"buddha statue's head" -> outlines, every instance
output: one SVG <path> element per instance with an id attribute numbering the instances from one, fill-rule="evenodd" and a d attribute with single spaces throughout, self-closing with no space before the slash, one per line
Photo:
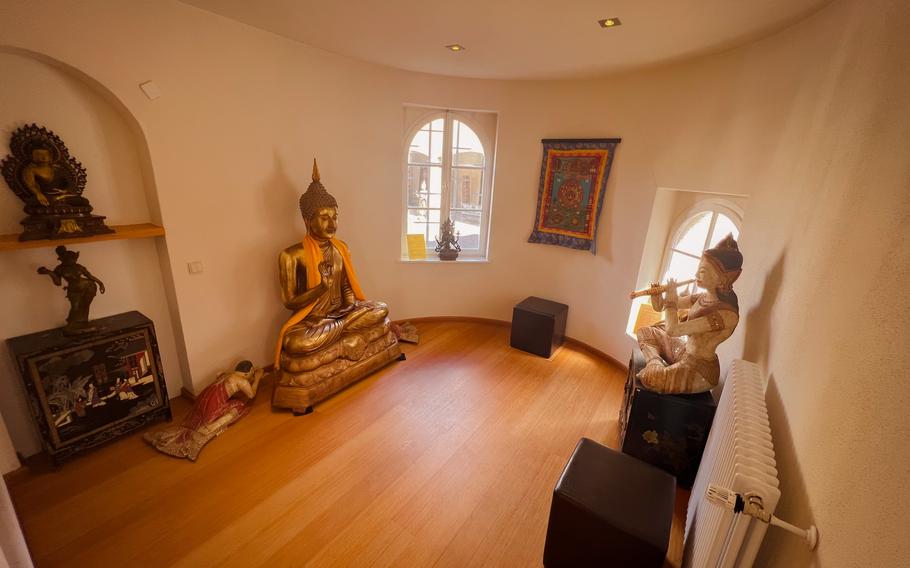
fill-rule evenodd
<path id="1" fill-rule="evenodd" d="M 299 203 L 301 214 L 307 227 L 308 234 L 320 241 L 333 238 L 337 229 L 337 201 L 325 188 L 321 183 L 317 165 L 314 158 L 312 181 L 305 193 L 301 196 Z"/>
<path id="2" fill-rule="evenodd" d="M 51 153 L 49 149 L 43 148 L 34 148 L 31 153 L 31 158 L 33 163 L 39 166 L 43 166 L 47 165 L 51 163 Z"/>
<path id="3" fill-rule="evenodd" d="M 716 246 L 704 251 L 696 275 L 696 283 L 699 287 L 728 293 L 732 291 L 732 286 L 742 272 L 743 257 L 732 234 L 728 234 L 725 238 L 720 241 Z"/>

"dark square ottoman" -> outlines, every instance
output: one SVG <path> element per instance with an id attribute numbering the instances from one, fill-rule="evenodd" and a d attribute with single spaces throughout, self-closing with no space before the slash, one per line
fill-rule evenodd
<path id="1" fill-rule="evenodd" d="M 673 476 L 639 460 L 612 450 L 584 437 L 578 444 L 555 488 L 551 508 L 544 552 L 544 564 L 547 568 L 586 567 L 661 568 L 666 555 L 674 507 L 676 484 Z"/>
<path id="2" fill-rule="evenodd" d="M 531 296 L 514 306 L 513 311 L 510 346 L 548 358 L 552 355 L 553 351 L 563 343 L 567 318 L 568 306 L 560 303 Z"/>

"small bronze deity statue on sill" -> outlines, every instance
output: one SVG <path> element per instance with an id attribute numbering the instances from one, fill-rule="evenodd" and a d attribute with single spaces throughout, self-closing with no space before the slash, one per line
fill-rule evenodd
<path id="1" fill-rule="evenodd" d="M 114 232 L 104 224 L 105 217 L 92 214 L 93 209 L 88 200 L 82 196 L 87 177 L 85 168 L 71 156 L 63 141 L 51 131 L 34 123 L 17 129 L 12 135 L 10 143 L 11 154 L 0 163 L 0 170 L 9 187 L 25 204 L 24 210 L 27 215 L 21 222 L 25 230 L 19 237 L 19 241 L 80 237 Z"/>
<path id="2" fill-rule="evenodd" d="M 458 243 L 458 235 L 454 227 L 454 223 L 450 218 L 442 222 L 440 229 L 440 237 L 436 239 L 437 245 L 435 249 L 441 261 L 448 261 L 456 260 L 461 251 L 461 247 Z"/>
<path id="3" fill-rule="evenodd" d="M 651 292 L 651 305 L 657 312 L 665 311 L 667 319 L 652 326 L 640 328 L 636 333 L 639 345 L 647 362 L 645 368 L 637 374 L 644 387 L 662 393 L 672 394 L 705 392 L 716 387 L 719 381 L 720 370 L 716 348 L 733 334 L 739 320 L 738 300 L 732 286 L 742 272 L 743 258 L 731 233 L 714 247 L 704 251 L 696 274 L 695 283 L 706 292 L 680 297 L 677 292 L 678 283 L 671 278 L 665 286 L 654 286 L 646 291 Z"/>
<path id="4" fill-rule="evenodd" d="M 77 263 L 79 252 L 70 250 L 61 245 L 55 248 L 59 261 L 59 265 L 52 270 L 45 267 L 38 268 L 37 273 L 50 276 L 56 286 L 61 286 L 65 280 L 64 290 L 70 303 L 70 311 L 67 317 L 67 325 L 64 329 L 64 333 L 68 335 L 75 335 L 95 331 L 95 327 L 89 323 L 89 309 L 97 291 L 104 293 L 105 289 L 103 282 L 93 275 L 83 266 Z"/>
<path id="5" fill-rule="evenodd" d="M 279 281 L 284 305 L 293 314 L 280 330 L 274 364 L 278 375 L 272 397 L 272 406 L 291 409 L 298 414 L 307 414 L 313 405 L 398 358 L 401 351 L 388 317 L 388 307 L 384 302 L 367 300 L 360 286 L 347 245 L 335 236 L 337 228 L 337 202 L 321 183 L 318 169 L 314 160 L 312 182 L 298 202 L 308 232 L 303 240 L 284 249 L 279 256 Z"/>

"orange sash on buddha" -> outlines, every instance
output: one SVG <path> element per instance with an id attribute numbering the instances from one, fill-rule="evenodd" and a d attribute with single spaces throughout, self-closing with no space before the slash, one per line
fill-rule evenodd
<path id="1" fill-rule="evenodd" d="M 302 242 L 304 249 L 304 254 L 306 262 L 306 276 L 307 290 L 311 289 L 320 284 L 322 280 L 318 267 L 323 260 L 323 254 L 318 242 L 308 234 Z M 361 301 L 366 300 L 364 296 L 352 264 L 348 247 L 343 241 L 334 238 L 329 241 L 341 255 L 346 276 L 356 299 Z M 295 312 L 291 317 L 282 327 L 279 334 L 274 363 L 275 371 L 280 370 L 280 356 L 282 349 L 283 338 L 289 329 L 303 320 L 312 310 L 316 302 L 314 301 Z"/>

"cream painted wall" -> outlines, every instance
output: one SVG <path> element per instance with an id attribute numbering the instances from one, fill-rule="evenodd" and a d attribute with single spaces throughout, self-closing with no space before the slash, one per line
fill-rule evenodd
<path id="1" fill-rule="evenodd" d="M 909 555 L 899 498 L 910 461 L 902 411 L 908 406 L 906 338 L 897 316 L 908 314 L 908 300 L 900 285 L 910 263 L 906 239 L 910 87 L 904 67 L 910 58 L 910 6 L 899 0 L 838 0 L 808 20 L 749 46 L 690 62 L 600 80 L 561 82 L 470 81 L 407 73 L 347 60 L 172 2 L 125 3 L 96 0 L 79 3 L 14 1 L 6 2 L 0 33 L 5 43 L 38 51 L 77 67 L 111 90 L 137 119 L 146 135 L 163 219 L 168 231 L 168 249 L 193 386 L 198 390 L 240 355 L 267 363 L 275 331 L 283 318 L 275 282 L 275 254 L 304 233 L 295 201 L 308 182 L 312 155 L 318 156 L 324 183 L 341 202 L 339 235 L 350 243 L 368 295 L 389 301 L 395 318 L 452 314 L 508 319 L 513 303 L 532 293 L 570 304 L 568 334 L 623 360 L 631 344 L 623 333 L 656 187 L 680 187 L 750 195 L 741 243 L 747 262 L 738 290 L 743 308 L 741 327 L 722 351 L 725 359 L 739 355 L 761 363 L 771 378 L 768 392 L 784 494 L 779 512 L 790 521 L 819 524 L 822 544 L 814 555 L 803 551 L 795 540 L 771 531 L 759 566 L 897 566 Z M 403 102 L 499 111 L 499 136 L 489 264 L 410 265 L 398 263 Z M 534 215 L 541 138 L 622 136 L 601 219 L 598 255 L 525 243 Z M 136 85 L 153 78 L 163 90 L 162 99 L 146 101 Z M 189 277 L 184 266 L 193 259 L 204 262 L 205 273 Z M 897 283 L 886 294 L 881 282 Z"/>
<path id="2" fill-rule="evenodd" d="M 127 224 L 154 220 L 154 198 L 149 202 L 136 135 L 116 107 L 82 79 L 65 70 L 22 54 L 0 52 L 0 144 L 0 155 L 8 156 L 10 135 L 17 127 L 33 122 L 48 127 L 64 140 L 73 155 L 88 171 L 86 194 L 98 214 L 106 215 L 108 224 Z M 95 318 L 136 309 L 149 316 L 155 323 L 169 395 L 178 396 L 182 384 L 173 324 L 165 293 L 157 243 L 151 239 L 84 244 L 70 247 L 80 252 L 80 262 L 105 283 L 106 293 L 97 295 L 91 307 L 91 317 Z M 0 321 L 0 338 L 8 338 L 64 325 L 69 306 L 62 288 L 55 287 L 49 278 L 35 274 L 38 266 L 54 267 L 57 263 L 53 247 L 1 252 L 3 266 L 0 289 L 5 315 Z M 0 387 L 5 395 L 0 398 L 0 408 L 15 446 L 22 454 L 29 455 L 41 450 L 40 439 L 30 419 L 23 385 L 4 341 L 0 345 Z M 0 233 L 21 233 L 22 203 L 3 183 L 4 190 L 0 192 Z"/>

